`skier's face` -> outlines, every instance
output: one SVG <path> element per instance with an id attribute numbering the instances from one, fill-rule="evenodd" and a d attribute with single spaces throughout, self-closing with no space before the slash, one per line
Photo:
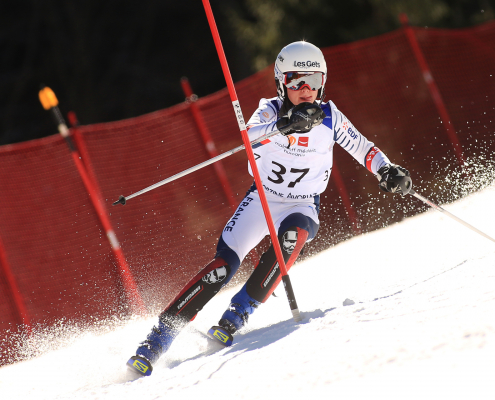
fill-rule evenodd
<path id="1" fill-rule="evenodd" d="M 301 103 L 306 102 L 313 103 L 316 99 L 318 91 L 316 90 L 311 90 L 307 87 L 305 87 L 299 90 L 294 90 L 288 89 L 287 91 L 289 100 L 290 100 L 293 105 L 297 105 Z"/>

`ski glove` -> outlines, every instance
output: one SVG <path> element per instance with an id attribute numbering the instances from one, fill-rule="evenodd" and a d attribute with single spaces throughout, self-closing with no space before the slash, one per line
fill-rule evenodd
<path id="1" fill-rule="evenodd" d="M 326 115 L 321 108 L 315 103 L 304 102 L 295 106 L 288 112 L 287 116 L 280 118 L 277 122 L 277 129 L 280 130 L 281 134 L 285 136 L 294 133 L 304 133 L 308 132 L 313 128 L 321 124 Z"/>
<path id="2" fill-rule="evenodd" d="M 409 171 L 402 167 L 398 165 L 388 164 L 378 169 L 377 176 L 379 180 L 379 185 L 380 189 L 386 192 L 395 193 L 399 193 L 403 195 L 403 196 L 409 193 L 412 188 L 412 180 Z"/>

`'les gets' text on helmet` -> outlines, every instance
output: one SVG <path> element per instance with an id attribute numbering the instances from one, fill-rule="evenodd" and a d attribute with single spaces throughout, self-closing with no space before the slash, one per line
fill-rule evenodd
<path id="1" fill-rule="evenodd" d="M 287 89 L 284 84 L 285 80 L 284 74 L 288 72 L 319 72 L 323 73 L 323 86 L 319 89 L 317 98 L 322 99 L 324 92 L 324 88 L 327 77 L 327 66 L 323 54 L 319 48 L 310 43 L 302 41 L 298 41 L 285 46 L 280 52 L 276 60 L 274 70 L 278 97 L 282 100 L 286 97 Z"/>

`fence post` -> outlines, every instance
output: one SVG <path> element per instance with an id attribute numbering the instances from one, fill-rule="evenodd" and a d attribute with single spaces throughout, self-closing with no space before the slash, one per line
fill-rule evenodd
<path id="1" fill-rule="evenodd" d="M 464 165 L 465 160 L 460 142 L 458 138 L 444 102 L 426 61 L 413 30 L 410 26 L 407 15 L 402 12 L 399 16 L 401 22 L 403 26 L 409 43 L 412 49 L 417 62 L 422 72 L 423 77 L 427 85 L 436 107 L 442 120 L 448 136 L 454 149 L 458 161 L 461 166 Z"/>
<path id="2" fill-rule="evenodd" d="M 2 272 L 6 279 L 6 285 L 8 286 L 15 304 L 17 313 L 28 334 L 31 335 L 32 333 L 32 328 L 30 320 L 29 315 L 25 306 L 23 298 L 19 290 L 16 280 L 8 262 L 4 246 L 2 241 L 0 237 L 0 267 Z"/>
<path id="3" fill-rule="evenodd" d="M 186 97 L 186 101 L 190 108 L 194 119 L 210 158 L 218 156 L 218 152 L 210 134 L 196 102 L 198 98 L 193 92 L 187 77 L 181 77 L 181 85 Z M 226 197 L 233 212 L 236 210 L 237 206 L 234 195 L 227 177 L 223 164 L 220 161 L 212 165 L 221 184 Z"/>
<path id="4" fill-rule="evenodd" d="M 52 112 L 58 127 L 59 132 L 64 139 L 68 147 L 76 167 L 85 187 L 89 194 L 89 198 L 104 229 L 108 240 L 120 268 L 120 274 L 126 297 L 130 304 L 133 310 L 142 315 L 146 315 L 146 310 L 129 267 L 126 261 L 121 248 L 111 224 L 105 207 L 104 202 L 96 183 L 88 174 L 86 167 L 81 159 L 78 149 L 74 142 L 72 137 L 58 106 L 58 100 L 53 92 L 50 88 L 45 86 L 39 92 L 39 99 L 44 109 Z M 89 159 L 85 162 L 89 163 Z"/>
<path id="5" fill-rule="evenodd" d="M 203 118 L 200 110 L 197 104 L 198 97 L 193 92 L 191 86 L 187 77 L 181 77 L 181 85 L 185 95 L 187 104 L 189 104 L 192 114 L 210 158 L 216 157 L 218 153 L 214 142 Z M 224 191 L 225 195 L 232 210 L 234 213 L 236 210 L 238 205 L 235 200 L 233 192 L 222 163 L 218 160 L 213 166 Z M 248 256 L 253 265 L 256 266 L 258 262 L 259 257 L 254 249 L 252 249 Z"/>
<path id="6" fill-rule="evenodd" d="M 75 111 L 68 111 L 67 116 L 68 120 L 71 127 L 72 128 L 71 133 L 74 139 L 76 148 L 79 153 L 81 161 L 85 168 L 90 179 L 93 183 L 93 187 L 98 194 L 99 199 L 103 199 L 101 191 L 97 182 L 96 175 L 92 166 L 88 152 L 84 141 L 78 128 L 79 124 Z"/>
<path id="7" fill-rule="evenodd" d="M 75 113 L 71 112 L 68 116 L 76 144 L 70 149 L 76 166 L 86 188 L 90 194 L 90 199 L 94 207 L 98 217 L 103 227 L 120 270 L 120 274 L 127 299 L 130 303 L 134 312 L 146 317 L 147 311 L 127 262 L 114 231 L 105 208 L 103 198 L 95 177 L 91 163 L 86 148 L 77 128 L 78 123 Z"/>

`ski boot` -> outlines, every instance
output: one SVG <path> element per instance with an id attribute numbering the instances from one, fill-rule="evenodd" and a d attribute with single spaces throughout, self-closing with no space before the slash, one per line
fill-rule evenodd
<path id="1" fill-rule="evenodd" d="M 141 343 L 136 351 L 136 355 L 130 358 L 127 362 L 128 369 L 139 376 L 147 376 L 151 375 L 153 369 L 151 364 L 155 363 L 162 354 L 167 351 L 177 334 L 177 331 L 172 329 L 166 325 L 160 317 L 158 326 L 153 326 L 151 333 L 147 336 L 146 340 Z"/>
<path id="2" fill-rule="evenodd" d="M 208 336 L 227 347 L 233 345 L 233 334 L 247 324 L 249 316 L 261 303 L 249 296 L 246 290 L 246 286 L 243 287 L 232 299 L 228 310 L 225 311 L 220 320 L 218 326 L 211 327 L 208 332 Z"/>

